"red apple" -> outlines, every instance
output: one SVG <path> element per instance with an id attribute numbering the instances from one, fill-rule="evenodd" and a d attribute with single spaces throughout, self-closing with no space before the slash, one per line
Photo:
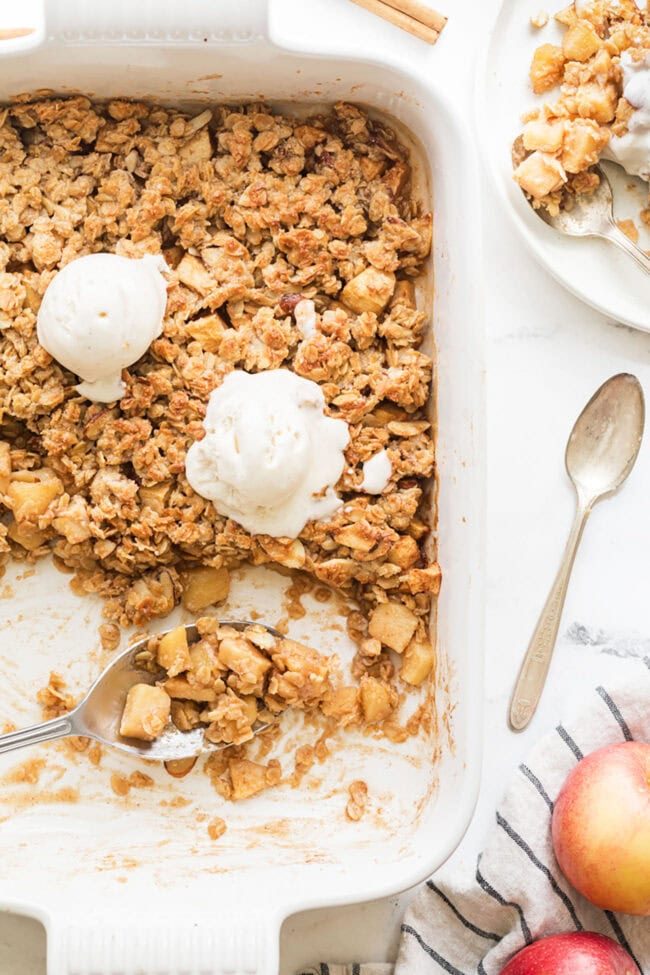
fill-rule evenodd
<path id="1" fill-rule="evenodd" d="M 501 971 L 500 975 L 639 975 L 639 969 L 629 954 L 618 944 L 608 937 L 590 932 L 574 932 L 550 936 L 537 941 L 518 952 Z"/>
<path id="2" fill-rule="evenodd" d="M 552 820 L 552 840 L 558 864 L 570 883 L 592 903 L 603 909 L 639 915 L 650 915 L 650 745 L 640 742 L 623 742 L 601 748 L 581 760 L 565 781 L 554 808 Z"/>

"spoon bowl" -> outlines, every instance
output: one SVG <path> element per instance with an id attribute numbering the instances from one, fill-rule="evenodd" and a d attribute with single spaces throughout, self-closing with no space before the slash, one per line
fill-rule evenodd
<path id="1" fill-rule="evenodd" d="M 621 231 L 616 222 L 613 211 L 613 196 L 610 181 L 602 168 L 598 166 L 593 168 L 600 178 L 599 185 L 592 194 L 578 194 L 571 198 L 571 207 L 561 209 L 557 215 L 550 215 L 546 209 L 540 208 L 534 211 L 547 225 L 567 235 L 577 237 L 600 237 L 608 240 L 623 250 L 639 264 L 646 272 L 650 273 L 650 257 L 637 245 Z"/>
<path id="2" fill-rule="evenodd" d="M 640 446 L 645 422 L 645 407 L 642 389 L 637 378 L 630 374 L 622 373 L 613 377 L 597 390 L 578 418 L 568 440 L 565 457 L 566 469 L 577 490 L 591 505 L 617 491 L 629 474 L 636 460 Z"/>
<path id="3" fill-rule="evenodd" d="M 213 743 L 205 738 L 203 727 L 183 732 L 169 722 L 160 736 L 150 742 L 125 737 L 120 734 L 120 725 L 128 691 L 134 685 L 140 683 L 154 684 L 165 676 L 165 671 L 144 658 L 143 653 L 147 648 L 149 637 L 145 637 L 128 648 L 112 660 L 79 703 L 71 712 L 46 722 L 0 736 L 0 754 L 28 745 L 69 736 L 89 737 L 101 743 L 142 759 L 157 761 L 174 761 L 229 747 L 228 743 Z M 241 630 L 254 624 L 248 621 L 219 620 L 219 625 Z M 185 626 L 189 641 L 197 638 L 198 632 L 192 623 Z M 253 729 L 255 735 L 268 727 L 268 723 L 258 722 Z M 273 627 L 262 624 L 274 637 L 282 637 Z M 168 630 L 158 634 L 163 636 Z"/>
<path id="4" fill-rule="evenodd" d="M 598 236 L 607 231 L 613 221 L 613 195 L 610 181 L 601 167 L 594 167 L 600 178 L 600 182 L 596 190 L 589 194 L 577 194 L 571 197 L 571 208 L 561 208 L 557 215 L 551 215 L 543 207 L 536 211 L 547 224 L 571 236 Z"/>

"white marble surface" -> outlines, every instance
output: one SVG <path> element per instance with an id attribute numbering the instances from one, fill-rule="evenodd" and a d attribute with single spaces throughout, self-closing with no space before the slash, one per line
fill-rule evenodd
<path id="1" fill-rule="evenodd" d="M 485 182 L 485 222 L 487 295 L 488 477 L 487 628 L 484 726 L 486 745 L 481 795 L 471 827 L 454 857 L 455 865 L 470 867 L 493 818 L 494 807 L 520 757 L 540 734 L 575 704 L 585 689 L 619 672 L 627 655 L 650 653 L 650 604 L 647 593 L 647 554 L 650 549 L 648 486 L 650 479 L 650 442 L 644 443 L 637 466 L 621 493 L 596 509 L 588 525 L 574 571 L 551 676 L 540 711 L 528 731 L 516 737 L 506 728 L 506 705 L 517 666 L 554 573 L 572 517 L 573 497 L 563 466 L 564 444 L 575 417 L 599 383 L 619 370 L 635 372 L 650 395 L 650 336 L 611 324 L 563 291 L 525 252 Z M 401 915 L 412 894 L 352 907 L 308 912 L 289 919 L 282 930 L 281 975 L 288 975 L 320 959 L 343 961 L 393 959 L 396 950 Z M 0 915 L 0 972 L 4 975 L 42 975 L 44 971 L 44 934 L 38 923 Z M 445 5 L 478 45 L 484 41 L 493 6 L 482 0 L 453 0 Z M 469 101 L 470 78 L 458 90 L 459 103 Z"/>

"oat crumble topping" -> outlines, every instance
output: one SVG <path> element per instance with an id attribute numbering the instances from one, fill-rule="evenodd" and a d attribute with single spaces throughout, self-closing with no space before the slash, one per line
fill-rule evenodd
<path id="1" fill-rule="evenodd" d="M 219 839 L 227 831 L 227 825 L 223 818 L 215 817 L 208 825 L 207 829 L 209 837 L 213 840 Z"/>
<path id="2" fill-rule="evenodd" d="M 387 126 L 344 102 L 308 119 L 283 116 L 262 104 L 212 108 L 192 117 L 173 109 L 119 99 L 96 105 L 84 97 L 20 101 L 0 109 L 0 557 L 33 561 L 50 553 L 78 594 L 96 592 L 105 598 L 101 642 L 106 650 L 119 645 L 119 625 L 144 626 L 179 603 L 196 615 L 228 598 L 231 571 L 244 564 L 269 565 L 311 577 L 326 597 L 330 586 L 358 603 L 348 627 L 359 648 L 352 671 L 359 685 L 332 685 L 317 655 L 289 664 L 290 641 L 282 641 L 263 689 L 230 662 L 218 663 L 222 640 L 206 621 L 192 661 L 169 661 L 166 691 L 174 724 L 190 726 L 210 709 L 209 732 L 233 746 L 208 758 L 207 770 L 221 795 L 239 800 L 277 783 L 283 774 L 278 761 L 250 762 L 242 749 L 248 716 L 240 702 L 260 692 L 269 710 L 298 705 L 307 660 L 312 685 L 320 672 L 324 683 L 314 704 L 336 725 L 384 724 L 397 741 L 410 732 L 391 723 L 402 691 L 425 681 L 435 662 L 427 627 L 431 603 L 440 588 L 440 566 L 428 559 L 422 546 L 429 530 L 424 495 L 434 468 L 434 442 L 427 411 L 432 373 L 431 359 L 420 350 L 426 314 L 417 307 L 414 285 L 431 249 L 432 217 L 413 196 L 408 151 Z M 350 434 L 345 470 L 336 488 L 345 503 L 330 519 L 309 522 L 296 540 L 250 534 L 191 489 L 185 476 L 185 452 L 201 436 L 208 396 L 234 368 L 255 372 L 283 367 L 320 384 L 328 415 L 348 422 Z M 37 342 L 35 324 L 42 296 L 59 269 L 81 255 L 103 251 L 131 257 L 162 253 L 171 269 L 163 333 L 123 376 L 127 391 L 117 404 L 93 404 L 75 391 L 77 378 L 54 361 Z M 381 495 L 362 492 L 363 463 L 385 450 L 393 472 Z M 56 673 L 38 697 L 50 717 L 74 705 Z M 225 684 L 214 700 L 196 695 L 211 666 L 208 682 Z M 112 788 L 121 795 L 144 783 L 113 775 Z M 315 756 L 306 750 L 296 757 L 296 780 L 310 768 Z M 195 762 L 166 763 L 171 774 L 183 776 Z M 400 685 L 393 684 L 395 652 L 401 658 Z M 286 681 L 285 672 L 300 675 L 296 685 Z"/>
<path id="3" fill-rule="evenodd" d="M 48 685 L 37 692 L 37 700 L 41 705 L 44 720 L 49 720 L 69 712 L 76 706 L 76 698 L 65 691 L 66 683 L 61 675 L 54 671 L 50 673 Z"/>
<path id="4" fill-rule="evenodd" d="M 530 20 L 531 26 L 537 29 L 540 29 L 546 26 L 549 21 L 549 15 L 546 10 L 540 9 L 536 14 L 531 16 Z"/>
<path id="5" fill-rule="evenodd" d="M 346 817 L 353 822 L 359 821 L 363 816 L 365 812 L 368 800 L 368 787 L 364 780 L 355 780 L 350 785 L 348 790 L 349 796 L 345 811 Z"/>
<path id="6" fill-rule="evenodd" d="M 1 110 L 0 311 L 4 328 L 0 335 L 0 490 L 7 516 L 0 528 L 2 550 L 29 561 L 51 551 L 58 563 L 74 571 L 74 589 L 104 595 L 108 620 L 139 625 L 166 614 L 182 599 L 196 612 L 228 595 L 228 570 L 245 562 L 296 567 L 358 599 L 367 612 L 390 599 L 424 621 L 439 578 L 430 574 L 418 543 L 427 532 L 420 502 L 434 463 L 433 439 L 425 413 L 432 363 L 419 349 L 425 315 L 415 307 L 412 284 L 430 250 L 432 218 L 411 198 L 407 152 L 392 132 L 351 105 L 337 104 L 329 114 L 303 121 L 274 114 L 263 105 L 214 109 L 192 118 L 171 109 L 118 100 L 100 106 L 77 97 L 14 104 Z M 201 435 L 207 396 L 233 368 L 260 371 L 281 366 L 320 383 L 331 415 L 350 423 L 348 466 L 338 487 L 346 503 L 330 520 L 310 523 L 295 541 L 250 535 L 190 489 L 184 474 L 185 452 Z M 102 250 L 134 257 L 162 251 L 173 270 L 163 335 L 124 377 L 128 388 L 120 403 L 107 407 L 89 402 L 74 392 L 75 377 L 55 363 L 36 341 L 35 318 L 42 295 L 58 269 L 79 255 Z M 394 467 L 391 482 L 378 498 L 359 493 L 362 463 L 385 448 Z M 315 333 L 304 339 L 294 319 L 295 306 L 305 297 L 315 302 Z M 197 572 L 207 573 L 198 593 L 191 593 Z"/>

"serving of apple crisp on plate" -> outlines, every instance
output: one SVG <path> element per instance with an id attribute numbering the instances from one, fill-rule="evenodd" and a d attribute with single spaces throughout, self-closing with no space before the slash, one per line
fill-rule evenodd
<path id="1" fill-rule="evenodd" d="M 599 178 L 593 168 L 602 156 L 618 162 L 630 175 L 650 179 L 650 9 L 630 0 L 577 0 L 555 15 L 555 21 L 565 29 L 561 44 L 544 43 L 535 49 L 530 69 L 530 80 L 534 94 L 545 96 L 543 103 L 524 116 L 525 126 L 514 147 L 515 178 L 535 206 L 556 214 L 561 206 L 570 206 L 572 195 L 590 194 L 598 186 Z M 650 227 L 650 207 L 640 213 L 644 223 Z"/>
<path id="2" fill-rule="evenodd" d="M 273 566 L 340 593 L 349 603 L 348 631 L 357 646 L 350 685 L 330 678 L 334 664 L 316 651 L 284 639 L 274 648 L 259 645 L 259 635 L 220 632 L 213 617 L 201 616 L 198 644 L 152 637 L 151 655 L 167 654 L 167 682 L 126 703 L 126 732 L 148 738 L 170 717 L 178 727 L 205 724 L 206 733 L 238 748 L 248 739 L 257 696 L 268 710 L 305 706 L 304 687 L 312 687 L 314 708 L 334 722 L 372 724 L 399 741 L 397 714 L 408 689 L 425 683 L 435 663 L 428 618 L 442 577 L 430 549 L 431 504 L 426 491 L 435 460 L 430 411 L 432 361 L 420 348 L 426 317 L 416 302 L 414 285 L 431 249 L 432 220 L 413 192 L 408 151 L 388 125 L 343 102 L 310 117 L 287 117 L 264 105 L 214 107 L 192 115 L 158 105 L 117 99 L 100 104 L 79 97 L 19 99 L 0 112 L 0 481 L 2 558 L 32 563 L 47 556 L 71 576 L 73 592 L 103 597 L 104 632 L 115 647 L 121 627 L 150 627 L 180 605 L 196 615 L 227 600 L 233 573 L 246 566 Z M 261 669 L 255 684 L 241 672 L 242 649 Z"/>

